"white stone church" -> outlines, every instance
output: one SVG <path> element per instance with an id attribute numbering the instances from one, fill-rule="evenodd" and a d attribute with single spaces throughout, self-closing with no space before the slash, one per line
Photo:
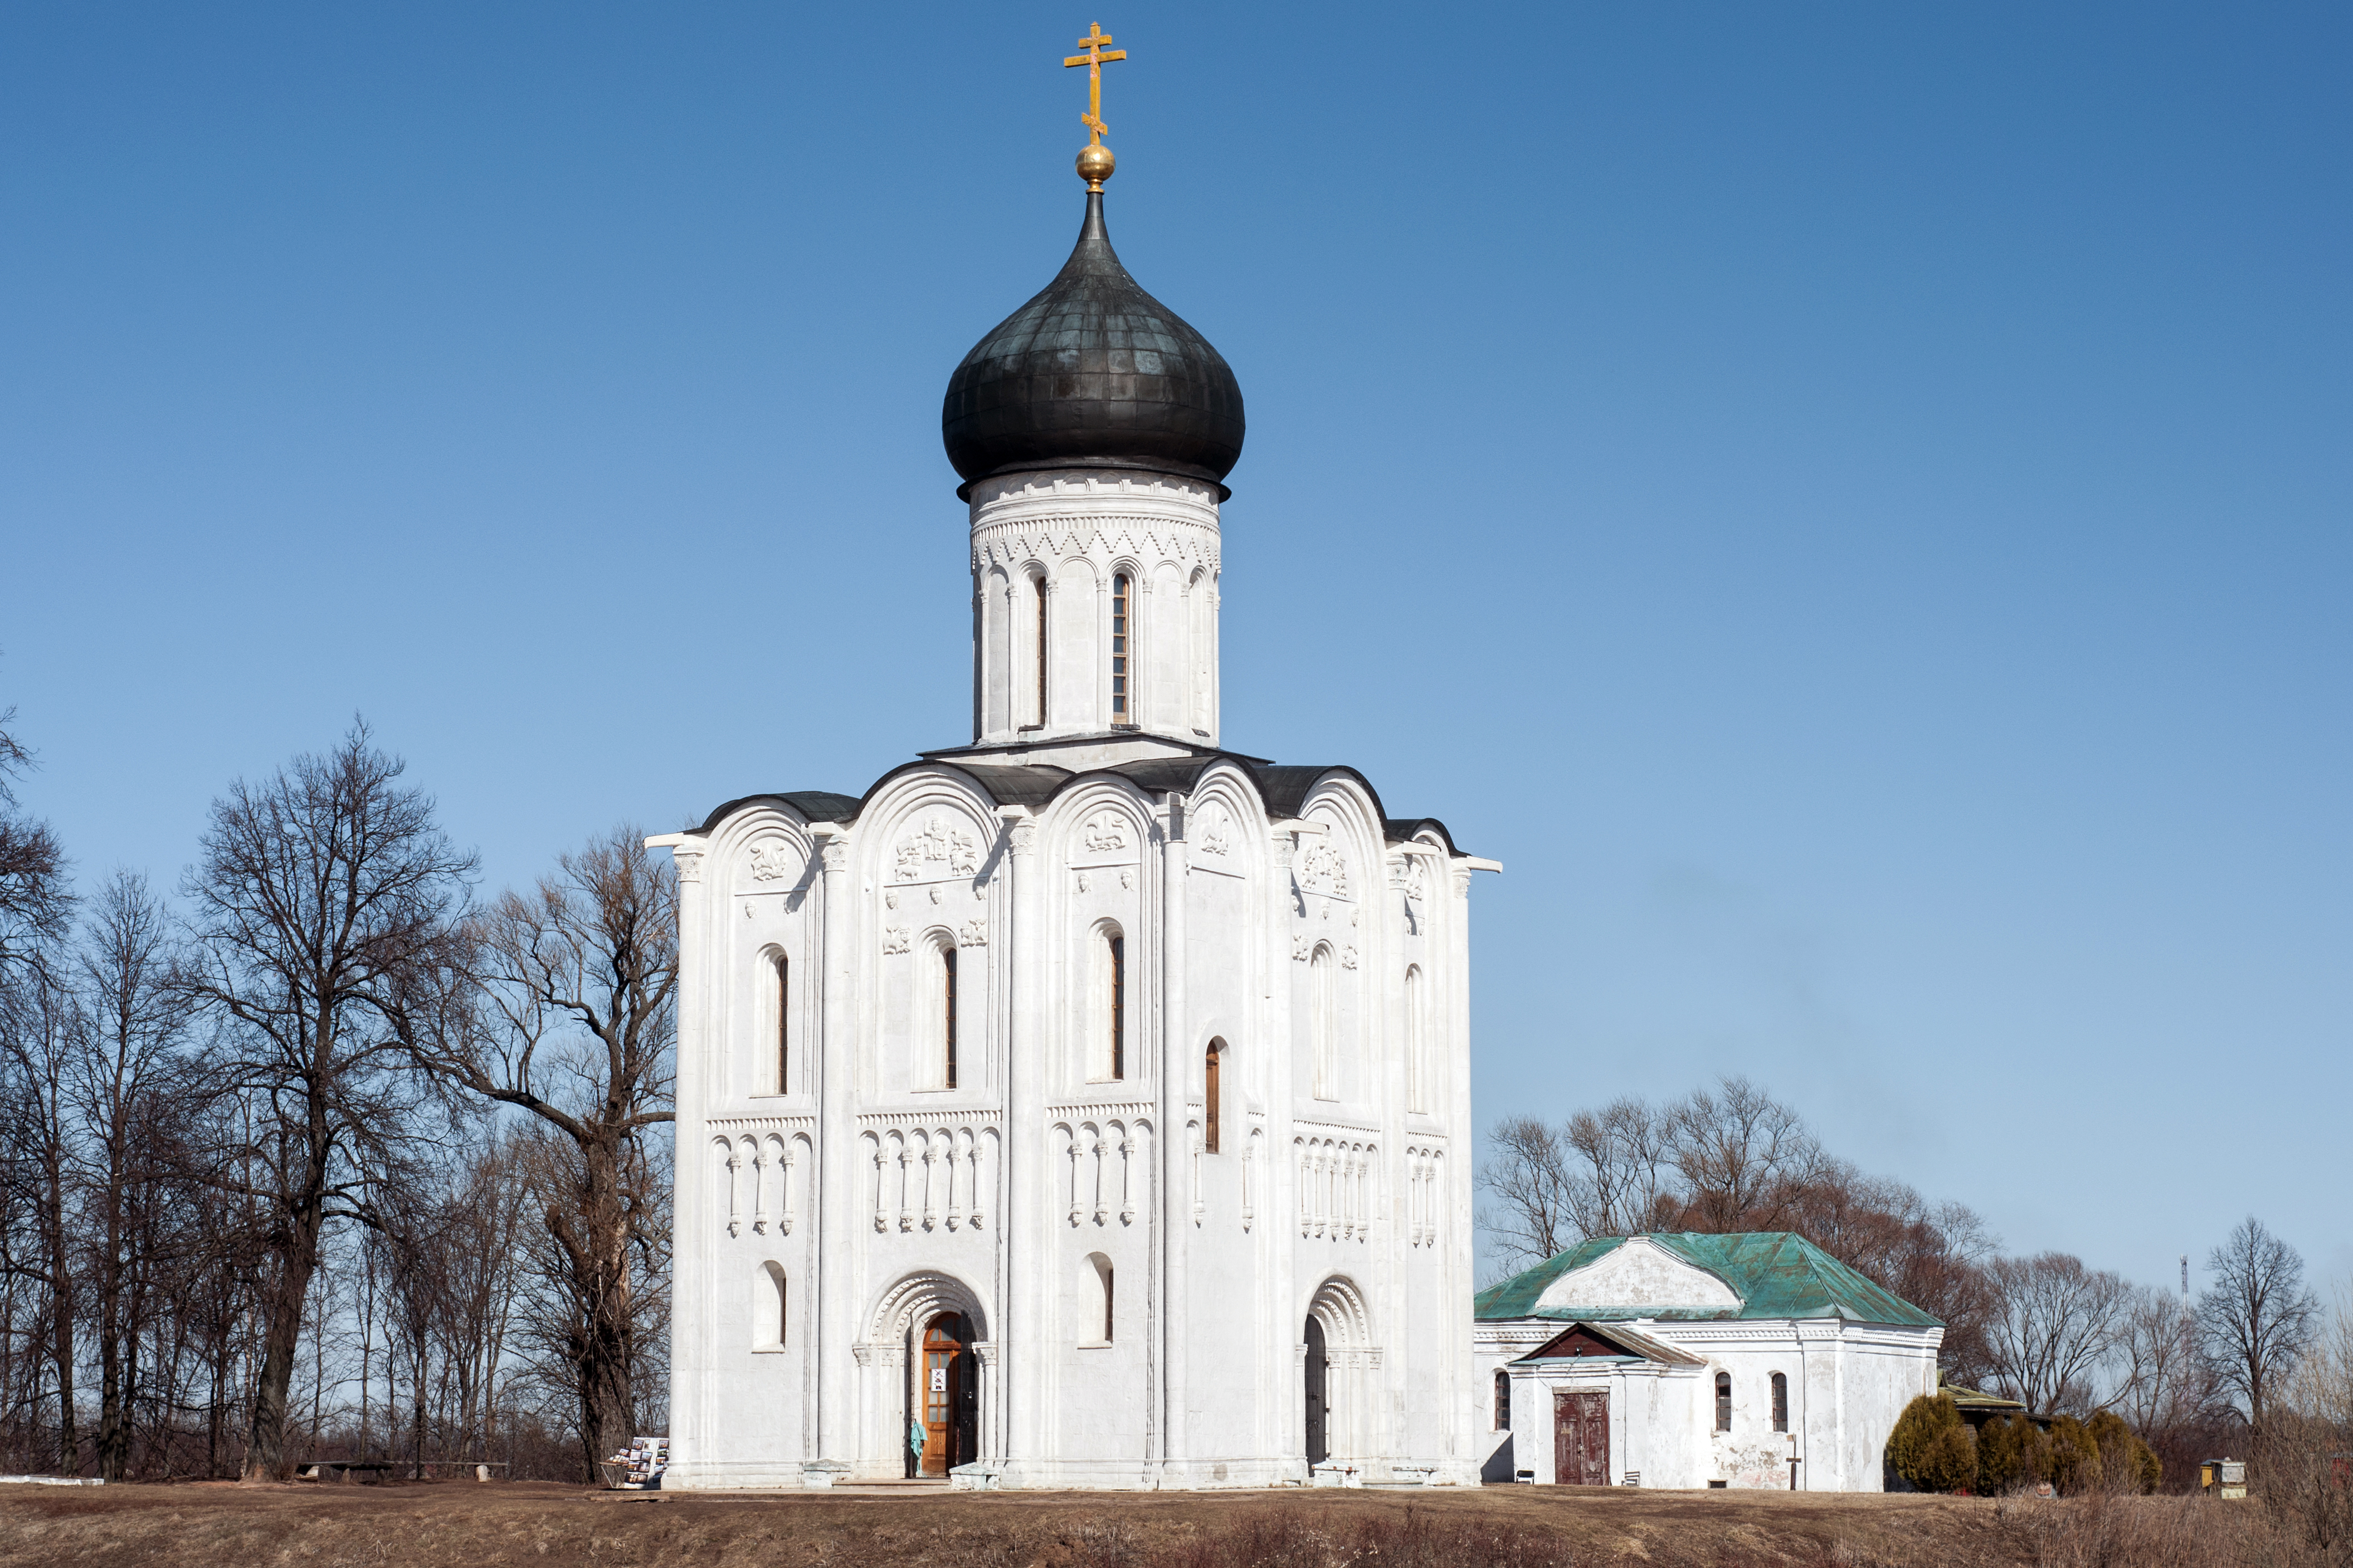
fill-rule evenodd
<path id="1" fill-rule="evenodd" d="M 671 837 L 681 890 L 670 1488 L 798 1487 L 928 1475 L 971 1486 L 1177 1488 L 1393 1480 L 1474 1485 L 1490 1447 L 1473 1367 L 1467 892 L 1475 868 L 1437 820 L 1391 817 L 1369 781 L 1346 766 L 1282 766 L 1219 748 L 1220 505 L 1245 430 L 1240 387 L 1215 348 L 1134 283 L 1110 247 L 1097 177 L 1076 249 L 1050 285 L 973 348 L 949 383 L 943 432 L 970 512 L 973 741 L 904 763 L 856 796 L 809 790 L 749 795 Z"/>

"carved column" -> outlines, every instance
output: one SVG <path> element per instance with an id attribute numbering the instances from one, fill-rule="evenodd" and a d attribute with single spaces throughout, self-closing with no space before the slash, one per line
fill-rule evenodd
<path id="1" fill-rule="evenodd" d="M 1163 844 L 1163 912 L 1157 949 L 1161 1002 L 1155 1060 L 1158 1113 L 1152 1143 L 1160 1156 L 1149 1204 L 1161 1261 L 1157 1340 L 1163 1373 L 1158 1394 L 1163 1468 L 1181 1465 L 1188 1453 L 1186 1340 L 1187 1248 L 1192 1227 L 1178 1222 L 1176 1196 L 1187 1188 L 1179 1162 L 1185 1157 L 1186 1099 L 1191 1073 L 1192 1035 L 1186 1006 L 1187 844 L 1186 838 L 1187 799 L 1173 792 L 1166 797 Z"/>
<path id="2" fill-rule="evenodd" d="M 822 865 L 820 1040 L 818 1057 L 816 1223 L 808 1254 L 818 1292 L 818 1331 L 810 1359 L 817 1367 L 818 1455 L 830 1460 L 854 1460 L 857 1439 L 853 1361 L 847 1352 L 854 1339 L 854 1008 L 852 942 L 855 925 L 847 832 L 838 829 L 818 835 Z"/>
<path id="3" fill-rule="evenodd" d="M 1050 1394 L 1046 1353 L 1050 1293 L 1055 1287 L 1047 1195 L 1050 1152 L 1044 1107 L 1047 1086 L 1047 1035 L 1042 984 L 1048 942 L 1045 928 L 1046 890 L 1036 851 L 1037 826 L 1023 807 L 1008 807 L 1006 873 L 1008 877 L 1011 1000 L 1006 1060 L 1008 1133 L 996 1162 L 1009 1195 L 998 1205 L 1007 1262 L 997 1343 L 1009 1349 L 1005 1369 L 994 1380 L 996 1396 L 1004 1412 L 1003 1455 L 1011 1461 L 1043 1458 L 1045 1405 Z M 1075 1220 L 1075 1163 L 1071 1175 Z"/>
<path id="4" fill-rule="evenodd" d="M 1448 1097 L 1444 1106 L 1450 1147 L 1467 1149 L 1472 1126 L 1470 1086 L 1469 917 L 1470 866 L 1458 859 L 1448 867 L 1452 897 L 1445 901 L 1444 949 L 1450 972 L 1445 994 L 1449 1013 L 1446 1034 Z M 1472 1160 L 1461 1159 L 1449 1175 L 1441 1198 L 1446 1206 L 1444 1258 L 1449 1300 L 1467 1300 L 1473 1292 Z M 1448 1330 L 1450 1341 L 1445 1349 L 1454 1372 L 1449 1384 L 1466 1393 L 1475 1386 L 1475 1363 L 1471 1316 L 1463 1312 Z M 1455 1441 L 1450 1457 L 1462 1461 L 1476 1453 L 1475 1398 L 1455 1400 Z"/>

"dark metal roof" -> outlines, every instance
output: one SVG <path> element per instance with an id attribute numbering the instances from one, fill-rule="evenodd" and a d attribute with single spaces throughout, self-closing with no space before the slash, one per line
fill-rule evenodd
<path id="1" fill-rule="evenodd" d="M 1383 818 L 1384 837 L 1388 842 L 1398 843 L 1412 840 L 1424 829 L 1435 830 L 1450 854 L 1463 854 L 1455 845 L 1446 826 L 1436 818 L 1408 819 Z"/>
<path id="2" fill-rule="evenodd" d="M 1107 773 L 1124 778 L 1149 793 L 1192 793 L 1202 774 L 1219 761 L 1236 765 L 1255 785 L 1271 819 L 1296 817 L 1317 782 L 1335 773 L 1353 779 L 1370 795 L 1377 816 L 1381 810 L 1377 791 L 1358 771 L 1347 766 L 1274 765 L 1232 752 L 1204 752 L 1193 756 L 1153 758 L 1079 772 L 1044 764 L 990 764 L 955 760 L 950 753 L 930 753 L 888 771 L 860 798 L 818 791 L 758 794 L 730 801 L 712 811 L 696 832 L 707 834 L 735 811 L 760 803 L 786 803 L 808 821 L 853 822 L 870 799 L 894 778 L 912 769 L 939 767 L 963 773 L 996 804 L 1041 807 L 1076 782 Z M 1424 828 L 1434 829 L 1452 854 L 1460 854 L 1443 823 L 1432 818 L 1404 820 L 1381 816 L 1386 841 L 1398 843 Z"/>
<path id="3" fill-rule="evenodd" d="M 1014 472 L 1090 468 L 1138 470 L 1219 482 L 1239 460 L 1244 438 L 1243 402 L 1232 370 L 1202 335 L 1140 288 L 1119 261 L 1107 237 L 1101 192 L 1093 192 L 1074 252 L 1050 284 L 978 342 L 953 374 L 944 402 L 943 437 L 950 462 L 967 482 Z"/>
<path id="4" fill-rule="evenodd" d="M 855 817 L 861 806 L 861 798 L 820 791 L 790 792 L 756 794 L 729 801 L 712 810 L 695 832 L 707 835 L 726 817 L 745 807 L 763 803 L 780 803 L 789 805 L 805 819 L 811 822 L 848 821 Z"/>

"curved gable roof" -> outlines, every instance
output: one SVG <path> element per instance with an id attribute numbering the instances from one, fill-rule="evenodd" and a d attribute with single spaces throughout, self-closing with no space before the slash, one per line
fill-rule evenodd
<path id="1" fill-rule="evenodd" d="M 1434 830 L 1451 854 L 1461 854 L 1443 823 L 1434 818 L 1403 819 L 1387 817 L 1377 790 L 1359 771 L 1345 765 L 1276 765 L 1235 753 L 1213 752 L 1187 757 L 1155 758 L 1076 772 L 1046 764 L 987 764 L 925 757 L 892 767 L 858 798 L 821 790 L 757 794 L 729 801 L 712 811 L 695 833 L 707 835 L 735 812 L 763 803 L 785 803 L 808 821 L 852 822 L 884 786 L 911 769 L 936 768 L 964 774 L 997 804 L 1041 807 L 1079 781 L 1105 774 L 1122 777 L 1148 791 L 1193 791 L 1202 774 L 1218 763 L 1230 763 L 1253 784 L 1270 819 L 1296 818 L 1319 782 L 1336 773 L 1353 780 L 1367 793 L 1387 842 L 1402 842 L 1425 830 Z"/>
<path id="2" fill-rule="evenodd" d="M 1839 1318 L 1852 1321 L 1900 1326 L 1939 1327 L 1941 1321 L 1889 1291 L 1793 1232 L 1723 1234 L 1681 1233 L 1650 1236 L 1648 1241 L 1726 1281 L 1743 1300 L 1737 1309 L 1662 1309 L 1639 1303 L 1567 1303 L 1538 1307 L 1546 1288 L 1561 1276 L 1597 1261 L 1624 1244 L 1624 1237 L 1592 1239 L 1478 1293 L 1473 1314 L 1480 1321 L 1534 1319 L 1576 1321 L 1649 1318 L 1664 1321 Z"/>

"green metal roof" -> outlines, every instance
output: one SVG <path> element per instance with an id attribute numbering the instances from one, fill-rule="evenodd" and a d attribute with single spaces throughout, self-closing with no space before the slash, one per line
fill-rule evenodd
<path id="1" fill-rule="evenodd" d="M 1651 1318 L 1667 1322 L 1749 1319 L 1842 1319 L 1854 1321 L 1903 1326 L 1939 1326 L 1939 1321 L 1893 1294 L 1793 1232 L 1723 1234 L 1683 1233 L 1652 1235 L 1645 1237 L 1672 1255 L 1723 1279 L 1742 1300 L 1740 1308 L 1662 1308 L 1636 1303 L 1573 1303 L 1538 1309 L 1535 1302 L 1559 1276 L 1591 1264 L 1624 1244 L 1625 1237 L 1596 1237 L 1483 1290 L 1474 1300 L 1474 1316 L 1481 1321 L 1524 1319 L 1610 1321 Z"/>

